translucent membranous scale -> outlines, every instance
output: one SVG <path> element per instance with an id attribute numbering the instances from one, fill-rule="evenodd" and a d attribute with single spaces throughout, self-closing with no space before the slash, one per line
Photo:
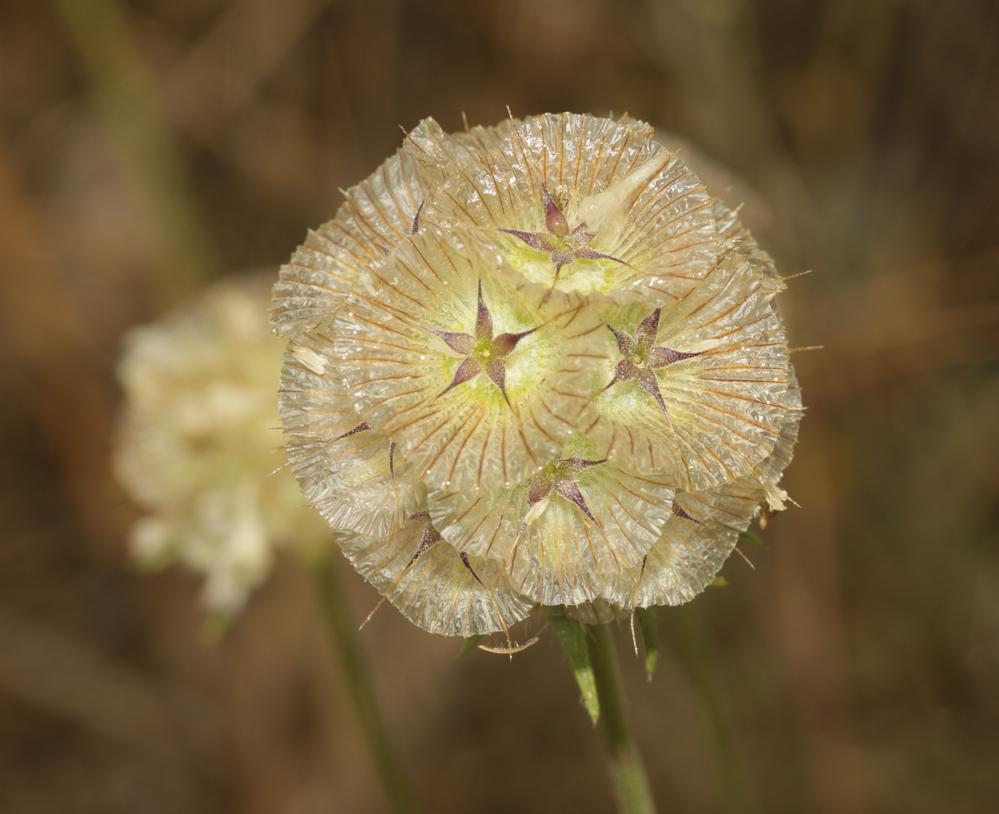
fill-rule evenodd
<path id="1" fill-rule="evenodd" d="M 306 498 L 327 519 L 350 562 L 407 618 L 430 632 L 464 636 L 505 630 L 541 605 L 573 606 L 581 615 L 688 601 L 709 584 L 760 507 L 782 508 L 781 474 L 790 461 L 802 408 L 775 299 L 784 286 L 772 263 L 727 205 L 711 197 L 695 173 L 643 123 L 571 114 L 549 114 L 449 135 L 429 119 L 410 132 L 399 151 L 347 195 L 334 220 L 314 231 L 282 270 L 271 307 L 274 330 L 288 338 L 280 401 L 288 454 Z"/>

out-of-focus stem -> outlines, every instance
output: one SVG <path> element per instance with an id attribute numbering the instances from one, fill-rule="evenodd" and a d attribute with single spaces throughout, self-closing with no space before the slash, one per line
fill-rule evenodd
<path id="1" fill-rule="evenodd" d="M 61 0 L 56 6 L 91 82 L 104 119 L 119 151 L 149 197 L 161 231 L 162 260 L 157 266 L 162 293 L 168 301 L 181 299 L 215 273 L 217 266 L 216 249 L 200 215 L 183 160 L 174 142 L 158 88 L 149 73 L 129 29 L 127 13 L 118 0 Z"/>
<path id="2" fill-rule="evenodd" d="M 411 791 L 400 764 L 395 748 L 375 697 L 365 661 L 357 636 L 357 625 L 350 617 L 337 571 L 337 564 L 328 558 L 320 558 L 314 568 L 319 593 L 330 640 L 336 651 L 341 670 L 360 722 L 390 811 L 400 814 L 410 814 L 416 810 Z"/>
<path id="3" fill-rule="evenodd" d="M 720 684 L 717 660 L 702 614 L 696 605 L 671 610 L 670 616 L 672 639 L 681 668 L 686 674 L 693 690 L 699 700 L 709 735 L 719 776 L 719 783 L 724 801 L 724 810 L 730 814 L 745 814 L 753 809 L 746 792 L 728 717 L 724 708 L 723 688 Z"/>
<path id="4" fill-rule="evenodd" d="M 654 814 L 655 808 L 646 772 L 628 720 L 626 700 L 622 689 L 618 664 L 611 633 L 607 625 L 588 626 L 588 646 L 600 707 L 600 721 L 605 737 L 608 752 L 609 768 L 619 812 L 623 814 Z"/>

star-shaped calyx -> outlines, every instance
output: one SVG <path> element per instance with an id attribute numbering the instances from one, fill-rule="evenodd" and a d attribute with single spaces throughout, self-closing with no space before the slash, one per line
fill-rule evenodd
<path id="1" fill-rule="evenodd" d="M 410 520 L 428 521 L 423 531 L 417 549 L 405 567 L 404 571 L 409 569 L 426 551 L 444 539 L 430 520 L 429 512 L 423 511 L 411 515 Z M 485 586 L 479 576 L 473 568 L 466 552 L 457 552 L 460 559 L 466 569 L 479 584 Z"/>
<path id="2" fill-rule="evenodd" d="M 570 229 L 569 223 L 562 209 L 551 195 L 547 189 L 543 187 L 543 199 L 545 210 L 546 232 L 535 232 L 504 228 L 499 230 L 517 238 L 535 250 L 549 254 L 555 268 L 552 284 L 554 288 L 562 267 L 576 260 L 589 260 L 606 259 L 625 265 L 629 265 L 624 261 L 607 254 L 596 251 L 588 246 L 596 236 L 589 231 L 585 222 L 581 222 L 574 228 Z"/>
<path id="3" fill-rule="evenodd" d="M 444 539 L 434 526 L 427 511 L 421 511 L 409 515 L 409 522 L 425 523 L 417 548 L 388 589 L 359 627 L 363 629 L 383 605 L 390 594 L 394 592 L 419 559 Z M 456 552 L 465 568 L 480 586 L 486 587 L 474 569 L 467 554 L 463 552 Z"/>
<path id="4" fill-rule="evenodd" d="M 657 309 L 640 322 L 634 336 L 630 336 L 608 325 L 614 335 L 622 358 L 616 365 L 613 378 L 603 389 L 607 389 L 621 381 L 634 380 L 653 397 L 669 422 L 669 412 L 663 398 L 655 370 L 663 368 L 685 359 L 700 355 L 700 352 L 681 352 L 668 347 L 655 345 L 662 309 Z"/>
<path id="5" fill-rule="evenodd" d="M 333 439 L 334 442 L 350 437 L 363 432 L 367 432 L 371 430 L 369 423 L 365 421 Z M 395 451 L 397 446 L 395 442 L 389 441 L 388 445 L 389 467 L 390 473 L 393 478 L 395 477 Z"/>
<path id="6" fill-rule="evenodd" d="M 451 332 L 429 329 L 431 333 L 439 337 L 454 351 L 465 357 L 457 369 L 450 384 L 442 391 L 441 395 L 483 373 L 498 387 L 506 403 L 511 405 L 505 388 L 506 372 L 506 358 L 522 339 L 537 330 L 533 329 L 517 333 L 504 333 L 494 337 L 492 316 L 483 298 L 481 280 L 478 287 L 477 310 L 474 335 L 457 332 Z"/>
<path id="7" fill-rule="evenodd" d="M 530 523 L 543 512 L 549 498 L 554 495 L 559 495 L 573 504 L 593 523 L 599 525 L 588 506 L 576 480 L 577 473 L 585 469 L 604 463 L 604 460 L 591 461 L 579 458 L 557 459 L 538 473 L 531 482 L 528 492 L 528 512 L 524 523 Z"/>

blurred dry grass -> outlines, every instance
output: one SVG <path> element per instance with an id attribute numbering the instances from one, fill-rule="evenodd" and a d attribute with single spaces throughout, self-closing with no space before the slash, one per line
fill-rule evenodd
<path id="1" fill-rule="evenodd" d="M 826 349 L 797 357 L 809 411 L 787 486 L 802 506 L 773 523 L 752 573 L 736 557 L 725 568 L 730 585 L 662 618 L 667 656 L 653 685 L 645 685 L 638 662 L 626 664 L 640 736 L 665 811 L 992 811 L 999 796 L 999 551 L 999 104 L 999 15 L 990 2 L 826 2 L 523 0 L 508 3 L 147 0 L 130 4 L 65 0 L 57 5 L 0 2 L 0 362 L 3 366 L 0 485 L 0 806 L 2 812 L 377 812 L 380 798 L 315 615 L 310 583 L 294 563 L 285 563 L 220 647 L 202 640 L 193 579 L 179 573 L 136 577 L 127 561 L 123 535 L 133 513 L 110 479 L 107 455 L 117 394 L 112 374 L 120 336 L 213 276 L 282 261 L 312 226 L 332 216 L 343 188 L 369 173 L 400 141 L 399 127 L 433 114 L 448 129 L 505 116 L 553 110 L 626 111 L 675 132 L 734 170 L 754 192 L 747 216 L 786 274 L 814 268 L 783 299 L 795 340 Z M 457 659 L 458 644 L 425 636 L 388 611 L 364 630 L 378 685 L 427 811 L 606 811 L 610 805 L 599 753 L 556 648 L 550 640 L 511 662 L 482 654 Z M 351 578 L 349 596 L 359 619 L 375 600 L 370 589 Z"/>

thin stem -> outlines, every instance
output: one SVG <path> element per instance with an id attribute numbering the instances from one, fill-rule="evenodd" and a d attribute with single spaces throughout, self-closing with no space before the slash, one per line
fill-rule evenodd
<path id="1" fill-rule="evenodd" d="M 609 770 L 620 814 L 655 814 L 655 807 L 645 769 L 628 721 L 626 700 L 622 691 L 619 668 L 610 629 L 607 625 L 588 626 L 588 648 L 599 701 L 601 724 L 608 750 Z"/>
<path id="2" fill-rule="evenodd" d="M 372 683 L 356 633 L 356 625 L 351 619 L 337 571 L 337 564 L 328 558 L 320 558 L 315 567 L 318 593 L 321 600 L 330 640 L 336 650 L 341 669 L 364 733 L 371 756 L 390 810 L 399 814 L 410 814 L 417 810 L 411 792 L 373 692 Z"/>

